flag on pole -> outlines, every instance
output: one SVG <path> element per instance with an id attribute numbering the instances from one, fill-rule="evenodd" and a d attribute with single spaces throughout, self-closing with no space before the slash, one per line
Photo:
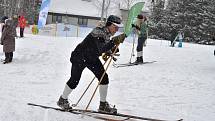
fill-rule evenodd
<path id="1" fill-rule="evenodd" d="M 39 15 L 38 24 L 38 29 L 42 29 L 40 28 L 44 27 L 45 23 L 46 25 L 47 14 L 48 16 L 48 11 L 50 4 L 51 0 L 42 0 L 42 2 Z"/>
<path id="2" fill-rule="evenodd" d="M 131 7 L 130 11 L 129 9 L 128 18 L 124 28 L 124 34 L 125 32 L 126 36 L 130 36 L 129 35 L 131 32 L 131 28 L 132 28 L 131 24 L 133 23 L 134 19 L 135 18 L 136 18 L 138 14 L 140 14 L 142 10 L 145 3 L 143 2 L 139 2 L 137 3 Z"/>

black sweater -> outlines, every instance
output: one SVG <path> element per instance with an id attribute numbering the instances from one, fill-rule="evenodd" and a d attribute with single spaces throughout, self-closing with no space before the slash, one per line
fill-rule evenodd
<path id="1" fill-rule="evenodd" d="M 108 51 L 114 47 L 115 45 L 113 41 L 111 40 L 110 39 L 111 35 L 107 28 L 105 27 L 97 27 L 93 29 L 86 37 L 75 49 L 72 53 L 72 56 L 76 58 L 77 57 L 82 58 L 86 58 L 90 59 L 97 58 L 103 53 Z"/>

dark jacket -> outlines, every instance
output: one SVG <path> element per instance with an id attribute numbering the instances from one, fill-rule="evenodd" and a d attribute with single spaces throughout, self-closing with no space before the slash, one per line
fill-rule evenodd
<path id="1" fill-rule="evenodd" d="M 101 56 L 102 53 L 106 52 L 111 49 L 115 46 L 114 42 L 111 40 L 110 39 L 111 35 L 107 28 L 105 27 L 97 27 L 93 29 L 80 44 L 76 47 L 74 51 L 72 52 L 70 61 L 81 61 L 88 60 L 88 62 L 94 61 Z"/>
<path id="2" fill-rule="evenodd" d="M 4 28 L 1 38 L 1 43 L 3 46 L 3 51 L 6 52 L 11 52 L 15 51 L 15 40 L 16 32 L 13 26 L 12 25 L 12 20 L 7 20 L 5 26 L 4 24 Z"/>

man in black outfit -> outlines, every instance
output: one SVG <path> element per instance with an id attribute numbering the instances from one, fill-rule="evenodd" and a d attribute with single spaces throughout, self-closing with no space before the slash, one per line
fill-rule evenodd
<path id="1" fill-rule="evenodd" d="M 171 34 L 170 39 L 171 42 L 170 47 L 174 47 L 176 42 L 176 40 L 175 40 L 178 33 L 176 27 L 177 26 L 173 26 L 170 34 Z"/>
<path id="2" fill-rule="evenodd" d="M 63 109 L 70 109 L 71 107 L 68 101 L 68 97 L 72 90 L 76 88 L 79 82 L 82 72 L 86 67 L 90 70 L 91 70 L 98 80 L 100 80 L 104 72 L 105 74 L 99 86 L 100 100 L 99 111 L 114 113 L 118 112 L 117 111 L 115 107 L 111 107 L 107 101 L 106 100 L 107 93 L 109 80 L 108 77 L 107 73 L 105 73 L 105 70 L 99 58 L 102 54 L 108 51 L 109 51 L 117 45 L 123 42 L 126 36 L 125 34 L 121 34 L 110 39 L 110 37 L 114 35 L 118 30 L 119 26 L 120 23 L 121 25 L 121 20 L 118 16 L 110 15 L 107 19 L 105 26 L 100 26 L 93 29 L 86 37 L 75 49 L 71 54 L 71 56 L 70 60 L 72 64 L 71 72 L 71 76 L 67 83 L 66 84 L 64 90 L 57 103 L 57 105 Z"/>

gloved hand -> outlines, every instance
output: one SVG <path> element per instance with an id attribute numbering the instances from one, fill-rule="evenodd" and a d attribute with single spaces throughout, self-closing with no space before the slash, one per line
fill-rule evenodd
<path id="1" fill-rule="evenodd" d="M 132 28 L 137 28 L 135 29 L 140 30 L 140 27 L 136 26 L 138 25 L 131 24 L 132 26 Z"/>
<path id="2" fill-rule="evenodd" d="M 131 23 L 132 27 L 136 27 L 133 23 L 132 25 Z"/>
<path id="3" fill-rule="evenodd" d="M 102 55 L 102 59 L 105 61 L 107 61 L 109 59 L 110 55 L 107 53 L 103 53 Z"/>
<path id="4" fill-rule="evenodd" d="M 110 58 L 111 54 L 109 53 L 104 53 L 102 54 L 102 58 L 105 62 L 106 61 Z M 113 56 L 112 60 L 113 59 L 115 61 L 118 59 Z"/>
<path id="5" fill-rule="evenodd" d="M 112 38 L 113 42 L 114 40 L 115 45 L 117 45 L 124 42 L 126 36 L 123 32 L 123 34 L 121 34 Z"/>

